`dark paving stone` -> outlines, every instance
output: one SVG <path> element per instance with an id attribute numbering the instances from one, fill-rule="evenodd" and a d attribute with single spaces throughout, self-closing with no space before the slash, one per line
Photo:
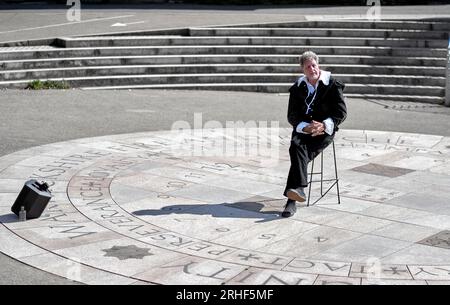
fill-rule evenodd
<path id="1" fill-rule="evenodd" d="M 387 166 L 378 164 L 370 163 L 365 165 L 353 168 L 351 170 L 364 173 L 382 176 L 393 178 L 401 176 L 415 171 L 413 170 L 404 168 Z"/>
<path id="2" fill-rule="evenodd" d="M 421 244 L 440 248 L 450 249 L 450 231 L 446 230 L 438 233 L 422 240 L 417 243 Z"/>

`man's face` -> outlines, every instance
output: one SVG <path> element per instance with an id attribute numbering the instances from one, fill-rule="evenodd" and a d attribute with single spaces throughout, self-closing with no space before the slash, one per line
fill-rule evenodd
<path id="1" fill-rule="evenodd" d="M 319 79 L 320 75 L 320 71 L 319 67 L 317 63 L 314 59 L 309 59 L 311 60 L 306 60 L 303 65 L 303 71 L 306 76 L 310 81 Z"/>

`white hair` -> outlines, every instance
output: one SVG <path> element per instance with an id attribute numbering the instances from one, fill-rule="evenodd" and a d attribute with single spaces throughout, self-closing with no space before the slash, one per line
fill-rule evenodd
<path id="1" fill-rule="evenodd" d="M 314 59 L 318 65 L 319 63 L 319 59 L 318 55 L 311 51 L 306 51 L 300 56 L 299 60 L 300 62 L 300 66 L 303 68 L 304 63 L 308 60 L 311 60 Z"/>

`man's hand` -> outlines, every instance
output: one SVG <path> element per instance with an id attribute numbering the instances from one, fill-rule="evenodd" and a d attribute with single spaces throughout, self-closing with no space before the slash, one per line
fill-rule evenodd
<path id="1" fill-rule="evenodd" d="M 325 126 L 324 123 L 315 121 L 313 120 L 309 125 L 303 128 L 303 131 L 310 134 L 314 137 L 314 136 L 323 135 L 325 130 Z"/>

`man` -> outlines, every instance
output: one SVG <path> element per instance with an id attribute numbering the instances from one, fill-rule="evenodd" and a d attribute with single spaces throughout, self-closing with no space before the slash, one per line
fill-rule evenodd
<path id="1" fill-rule="evenodd" d="M 344 84 L 339 82 L 332 77 L 330 72 L 319 69 L 319 57 L 309 50 L 300 56 L 300 66 L 304 73 L 290 89 L 290 95 L 288 109 L 288 121 L 293 126 L 293 130 L 289 152 L 291 165 L 284 194 L 288 199 L 281 217 L 290 217 L 296 213 L 296 201 L 303 203 L 306 199 L 304 188 L 308 186 L 307 173 L 308 163 L 324 150 L 332 141 L 339 125 L 345 120 L 347 112 L 343 94 Z"/>

